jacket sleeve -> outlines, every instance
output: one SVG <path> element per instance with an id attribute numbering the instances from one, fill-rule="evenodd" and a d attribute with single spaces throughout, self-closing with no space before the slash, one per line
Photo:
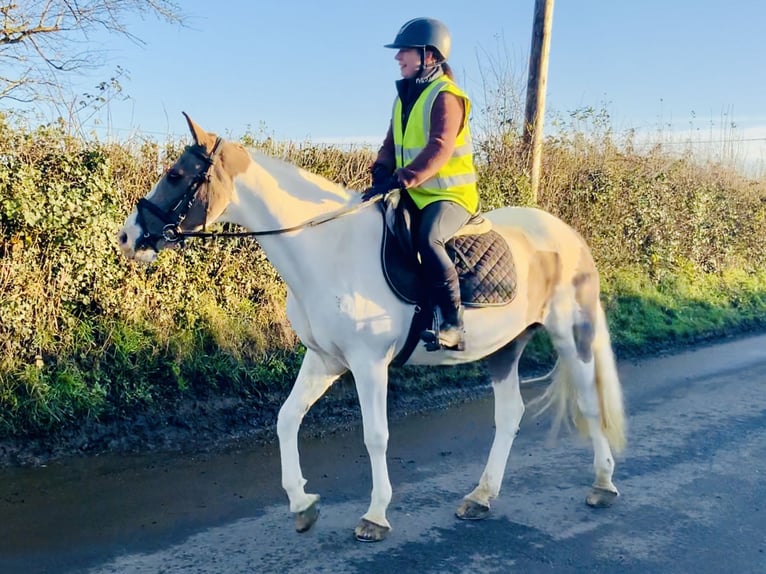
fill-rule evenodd
<path id="1" fill-rule="evenodd" d="M 378 163 L 388 168 L 390 173 L 393 173 L 396 165 L 394 143 L 393 137 L 392 124 L 390 123 L 385 137 L 383 143 L 379 149 L 374 163 Z"/>
<path id="2" fill-rule="evenodd" d="M 449 92 L 441 92 L 435 100 L 432 108 L 430 120 L 431 125 L 427 143 L 423 150 L 406 167 L 396 170 L 400 180 L 407 188 L 417 187 L 437 173 L 449 160 L 453 152 L 458 134 L 463 126 L 465 104 L 462 98 Z"/>

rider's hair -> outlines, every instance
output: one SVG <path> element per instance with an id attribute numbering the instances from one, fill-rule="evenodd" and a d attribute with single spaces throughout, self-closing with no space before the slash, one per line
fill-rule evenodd
<path id="1" fill-rule="evenodd" d="M 450 65 L 446 62 L 442 62 L 442 64 L 441 65 L 445 75 L 454 81 L 455 80 L 454 75 L 454 74 Z"/>

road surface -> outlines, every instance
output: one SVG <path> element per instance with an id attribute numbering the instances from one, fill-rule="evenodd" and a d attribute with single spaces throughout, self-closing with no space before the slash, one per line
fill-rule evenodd
<path id="1" fill-rule="evenodd" d="M 360 430 L 302 441 L 303 466 L 310 491 L 322 494 L 321 517 L 312 532 L 295 534 L 280 480 L 276 446 L 246 448 L 196 456 L 164 455 L 60 461 L 43 468 L 0 469 L 0 572 L 4 574 L 69 573 L 336 573 L 601 573 L 766 573 L 766 336 L 757 336 L 660 358 L 619 364 L 629 415 L 629 448 L 617 461 L 615 481 L 622 494 L 613 508 L 594 510 L 583 504 L 592 477 L 590 448 L 577 437 L 565 435 L 552 444 L 547 438 L 548 420 L 526 416 L 513 450 L 500 498 L 493 504 L 491 517 L 481 522 L 458 522 L 454 509 L 480 476 L 492 436 L 490 397 L 436 413 L 412 415 L 392 425 L 389 456 L 394 496 L 389 515 L 394 529 L 386 541 L 376 544 L 357 543 L 352 529 L 367 506 L 370 486 L 369 469 Z M 534 386 L 524 389 L 528 399 L 541 391 Z"/>

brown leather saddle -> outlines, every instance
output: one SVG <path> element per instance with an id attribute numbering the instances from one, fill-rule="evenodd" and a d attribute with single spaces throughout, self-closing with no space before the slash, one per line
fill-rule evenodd
<path id="1" fill-rule="evenodd" d="M 516 295 L 517 277 L 511 251 L 502 236 L 491 228 L 491 222 L 478 215 L 472 218 L 445 246 L 454 263 L 460 279 L 461 297 L 464 306 L 471 307 L 502 306 L 510 303 Z M 405 346 L 393 361 L 395 365 L 404 364 L 418 343 L 422 331 L 438 323 L 428 289 L 419 272 L 420 261 L 412 240 L 412 210 L 416 209 L 406 192 L 388 194 L 386 200 L 378 203 L 384 220 L 381 256 L 383 272 L 390 288 L 403 301 L 416 306 L 416 311 Z"/>

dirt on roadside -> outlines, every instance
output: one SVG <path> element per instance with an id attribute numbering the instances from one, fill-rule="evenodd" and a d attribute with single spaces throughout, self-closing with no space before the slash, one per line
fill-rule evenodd
<path id="1" fill-rule="evenodd" d="M 205 400 L 189 400 L 180 404 L 171 412 L 148 411 L 129 418 L 104 421 L 87 421 L 78 427 L 43 436 L 15 438 L 0 439 L 0 466 L 39 466 L 60 458 L 83 456 L 95 456 L 106 453 L 117 454 L 132 454 L 156 452 L 205 452 L 241 441 L 264 443 L 275 442 L 277 413 L 286 396 L 259 398 L 258 404 L 240 398 L 222 397 Z M 340 380 L 308 412 L 301 427 L 302 435 L 317 436 L 361 425 L 360 412 L 352 380 Z M 483 396 L 491 392 L 488 385 L 477 382 L 476 386 L 464 388 L 449 388 L 417 394 L 389 393 L 389 418 L 401 417 L 411 413 L 438 409 Z"/>

